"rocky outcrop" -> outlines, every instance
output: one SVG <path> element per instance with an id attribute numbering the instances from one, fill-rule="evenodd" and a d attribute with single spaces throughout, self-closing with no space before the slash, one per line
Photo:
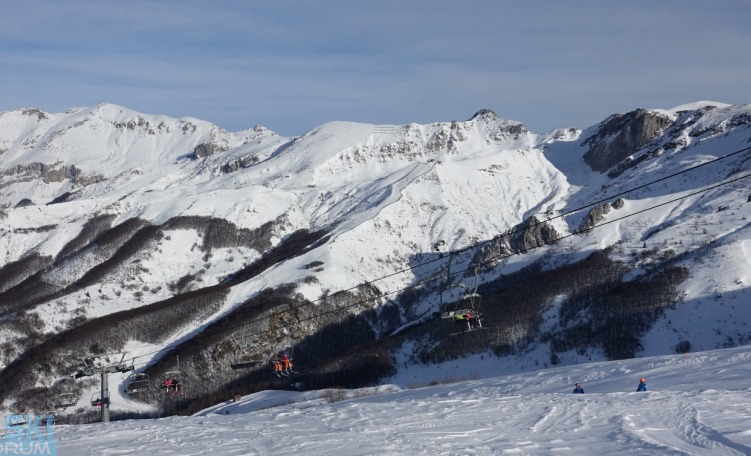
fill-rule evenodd
<path id="1" fill-rule="evenodd" d="M 221 172 L 224 174 L 235 172 L 241 169 L 247 168 L 259 162 L 259 158 L 255 154 L 250 156 L 245 156 L 235 160 L 226 163 L 221 166 Z"/>
<path id="2" fill-rule="evenodd" d="M 229 149 L 225 146 L 214 143 L 202 143 L 195 147 L 193 151 L 193 158 L 198 159 L 210 156 L 216 153 L 220 153 Z"/>
<path id="3" fill-rule="evenodd" d="M 499 252 L 502 256 L 523 253 L 538 247 L 556 242 L 560 236 L 558 232 L 547 222 L 538 220 L 537 217 L 532 217 L 513 228 L 508 234 L 500 237 L 496 240 L 491 248 L 494 252 Z"/>
<path id="4" fill-rule="evenodd" d="M 490 109 L 485 108 L 476 112 L 468 121 L 478 121 L 493 122 L 499 120 L 499 118 L 495 112 Z"/>
<path id="5" fill-rule="evenodd" d="M 489 133 L 489 139 L 498 142 L 508 138 L 518 139 L 521 136 L 529 132 L 523 124 L 519 122 L 506 120 L 501 119 L 495 112 L 489 109 L 482 109 L 474 114 L 469 120 L 489 124 L 496 124 L 495 129 Z"/>
<path id="6" fill-rule="evenodd" d="M 611 204 L 606 202 L 593 207 L 576 230 L 577 233 L 584 233 L 590 231 L 599 223 L 604 220 L 606 215 L 613 209 L 617 210 L 623 208 L 626 202 L 621 198 L 619 198 Z"/>
<path id="7" fill-rule="evenodd" d="M 587 214 L 577 230 L 578 233 L 583 233 L 589 231 L 597 225 L 597 223 L 601 222 L 610 211 L 612 207 L 608 202 L 597 205 L 591 209 L 589 213 Z"/>
<path id="8" fill-rule="evenodd" d="M 630 156 L 639 149 L 647 144 L 652 140 L 665 128 L 672 124 L 672 119 L 664 115 L 642 109 L 623 114 L 615 114 L 601 123 L 596 133 L 587 139 L 582 145 L 590 147 L 583 157 L 585 162 L 592 170 L 603 173 Z"/>
<path id="9" fill-rule="evenodd" d="M 521 224 L 521 228 L 512 239 L 511 246 L 517 251 L 523 253 L 529 250 L 545 245 L 554 243 L 559 237 L 559 233 L 548 223 L 543 221 L 539 221 L 536 217 L 533 217 Z"/>
<path id="10" fill-rule="evenodd" d="M 472 264 L 487 265 L 493 264 L 493 260 L 501 260 L 509 256 L 527 252 L 538 247 L 555 243 L 560 238 L 560 234 L 555 230 L 549 222 L 537 220 L 537 217 L 532 217 L 511 229 L 506 233 L 485 244 L 478 249 L 471 262 Z M 445 244 L 437 243 L 433 247 L 437 251 Z"/>
<path id="11" fill-rule="evenodd" d="M 66 179 L 70 179 L 75 183 L 81 185 L 87 185 L 104 180 L 103 176 L 96 174 L 89 174 L 85 173 L 74 165 L 64 166 L 53 165 L 38 162 L 34 162 L 15 166 L 5 170 L 0 175 L 0 188 L 8 184 L 3 181 L 2 176 L 10 177 L 16 181 L 24 181 L 34 179 L 42 179 L 45 183 L 60 182 Z"/>
<path id="12" fill-rule="evenodd" d="M 49 117 L 46 113 L 38 109 L 34 108 L 26 108 L 21 110 L 21 114 L 25 116 L 34 117 L 34 116 L 39 120 L 40 120 L 48 119 Z"/>

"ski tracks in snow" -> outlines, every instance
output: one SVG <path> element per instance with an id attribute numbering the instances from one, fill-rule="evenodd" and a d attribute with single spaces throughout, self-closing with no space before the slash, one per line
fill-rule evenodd
<path id="1" fill-rule="evenodd" d="M 60 439 L 60 455 L 174 454 L 184 456 L 211 453 L 225 455 L 300 455 L 312 456 L 353 454 L 366 455 L 573 455 L 595 454 L 622 455 L 751 455 L 751 399 L 747 390 L 664 391 L 641 393 L 554 393 L 506 394 L 493 387 L 448 389 L 428 397 L 412 390 L 314 406 L 294 404 L 237 415 L 216 414 L 199 417 L 172 417 L 159 420 L 138 420 L 111 423 L 107 425 L 63 426 L 56 433 Z"/>
<path id="2" fill-rule="evenodd" d="M 663 393 L 627 393 L 624 398 L 632 403 L 615 406 L 621 410 L 629 410 L 624 415 L 611 417 L 610 434 L 609 439 L 617 442 L 625 448 L 639 449 L 643 454 L 682 455 L 751 455 L 751 431 L 733 429 L 733 416 L 739 422 L 748 422 L 748 402 L 737 410 L 723 412 L 725 417 L 717 416 L 717 406 L 709 401 L 699 392 L 675 393 L 661 394 Z M 735 441 L 729 436 L 738 437 Z"/>

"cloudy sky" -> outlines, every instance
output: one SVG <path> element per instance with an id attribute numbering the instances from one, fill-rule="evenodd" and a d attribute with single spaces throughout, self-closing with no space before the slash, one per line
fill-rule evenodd
<path id="1" fill-rule="evenodd" d="M 0 1 L 0 111 L 31 106 L 53 112 L 109 101 L 145 113 L 197 117 L 234 131 L 261 124 L 285 136 L 295 136 L 327 121 L 344 120 L 381 124 L 424 123 L 466 119 L 479 109 L 490 108 L 502 117 L 522 121 L 530 130 L 541 133 L 554 128 L 591 126 L 610 114 L 638 108 L 667 108 L 693 101 L 708 100 L 734 104 L 751 103 L 751 2 L 744 0 L 517 1 L 495 0 L 279 0 L 267 1 L 213 0 L 133 0 L 117 2 L 86 0 Z"/>

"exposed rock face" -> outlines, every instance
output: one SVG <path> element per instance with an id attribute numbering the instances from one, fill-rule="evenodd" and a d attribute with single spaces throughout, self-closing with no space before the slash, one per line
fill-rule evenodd
<path id="1" fill-rule="evenodd" d="M 620 209 L 624 207 L 625 201 L 621 198 L 619 198 L 611 204 L 606 202 L 598 205 L 591 209 L 590 211 L 584 219 L 577 230 L 578 233 L 583 233 L 589 231 L 604 219 L 611 209 Z"/>
<path id="2" fill-rule="evenodd" d="M 554 243 L 560 238 L 560 234 L 547 222 L 543 221 L 539 221 L 536 217 L 532 217 L 511 229 L 507 234 L 498 237 L 478 250 L 473 259 L 471 264 L 488 264 L 493 260 L 503 259 L 506 256 L 523 253 L 541 246 Z M 438 249 L 443 245 L 437 243 L 433 248 Z"/>
<path id="3" fill-rule="evenodd" d="M 193 153 L 195 159 L 199 159 L 205 157 L 228 150 L 227 147 L 222 146 L 214 143 L 202 143 L 195 147 Z"/>
<path id="4" fill-rule="evenodd" d="M 494 141 L 500 141 L 507 138 L 512 138 L 517 139 L 521 136 L 529 132 L 523 124 L 515 121 L 505 121 L 497 126 L 496 130 L 489 133 L 489 138 Z M 489 124 L 494 123 L 499 123 L 502 119 L 499 118 L 495 112 L 489 109 L 482 109 L 474 114 L 469 120 L 472 121 L 481 122 Z"/>
<path id="5" fill-rule="evenodd" d="M 590 230 L 603 220 L 605 215 L 609 213 L 611 209 L 610 203 L 603 203 L 593 207 L 584 219 L 577 230 L 577 232 L 581 233 L 586 232 Z"/>
<path id="6" fill-rule="evenodd" d="M 254 155 L 252 156 L 245 156 L 238 159 L 224 164 L 221 168 L 222 173 L 226 174 L 237 171 L 241 169 L 247 168 L 259 162 L 259 157 Z"/>
<path id="7" fill-rule="evenodd" d="M 651 141 L 665 128 L 673 122 L 669 117 L 657 113 L 644 110 L 637 110 L 622 115 L 618 114 L 611 116 L 601 124 L 597 133 L 586 140 L 583 144 L 589 146 L 589 150 L 584 155 L 584 161 L 595 171 L 603 173 L 620 162 Z"/>
<path id="8" fill-rule="evenodd" d="M 473 114 L 469 120 L 482 120 L 488 122 L 495 121 L 499 119 L 496 113 L 490 109 L 485 108 L 480 110 Z"/>
<path id="9" fill-rule="evenodd" d="M 86 185 L 98 182 L 104 179 L 102 175 L 94 174 L 88 175 L 74 165 L 64 166 L 52 165 L 38 162 L 34 162 L 15 166 L 6 170 L 0 174 L 0 188 L 8 183 L 1 176 L 5 176 L 17 181 L 22 181 L 34 179 L 41 179 L 46 183 L 57 182 L 61 182 L 66 179 L 70 179 L 77 184 L 82 185 Z"/>
<path id="10" fill-rule="evenodd" d="M 524 229 L 512 239 L 512 247 L 519 252 L 524 252 L 537 247 L 555 242 L 560 237 L 557 232 L 549 223 L 540 221 L 535 217 L 532 218 L 523 223 Z"/>
<path id="11" fill-rule="evenodd" d="M 493 246 L 482 254 L 486 256 L 482 261 L 487 261 L 490 257 L 494 255 L 493 251 L 498 252 L 502 255 L 507 255 L 520 253 L 524 253 L 532 249 L 548 244 L 554 243 L 559 237 L 559 233 L 548 223 L 544 221 L 539 221 L 536 217 L 532 217 L 513 228 L 510 235 L 506 235 L 497 239 Z"/>
<path id="12" fill-rule="evenodd" d="M 48 119 L 49 117 L 46 113 L 38 109 L 34 108 L 27 108 L 20 110 L 23 115 L 31 117 L 32 116 L 36 116 L 38 120 Z"/>

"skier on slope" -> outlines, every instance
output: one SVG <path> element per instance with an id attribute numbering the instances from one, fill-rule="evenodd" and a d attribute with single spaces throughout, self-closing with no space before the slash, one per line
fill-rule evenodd
<path id="1" fill-rule="evenodd" d="M 580 385 L 580 383 L 576 383 L 575 386 L 575 390 L 574 388 L 573 394 L 583 394 L 584 392 L 583 388 Z"/>
<path id="2" fill-rule="evenodd" d="M 636 391 L 639 392 L 643 392 L 648 391 L 648 390 L 645 378 L 643 376 L 641 379 L 640 377 L 640 382 L 638 386 Z"/>

